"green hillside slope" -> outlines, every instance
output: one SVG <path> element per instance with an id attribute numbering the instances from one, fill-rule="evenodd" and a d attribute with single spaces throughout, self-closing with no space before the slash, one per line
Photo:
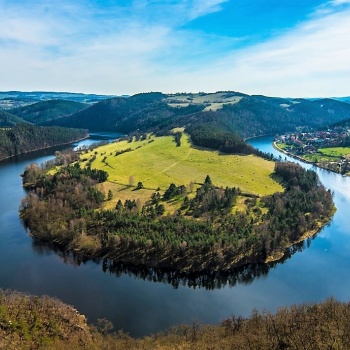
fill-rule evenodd
<path id="1" fill-rule="evenodd" d="M 0 129 L 0 160 L 9 157 L 35 150 L 45 148 L 75 141 L 76 140 L 81 139 L 87 136 L 87 131 L 82 129 L 71 129 L 59 127 L 40 127 L 29 124 L 20 123 L 9 129 Z"/>
<path id="2" fill-rule="evenodd" d="M 165 131 L 177 126 L 192 127 L 205 124 L 236 133 L 245 138 L 265 134 L 282 133 L 288 131 L 293 131 L 296 127 L 303 126 L 317 128 L 335 123 L 347 118 L 350 108 L 349 104 L 333 100 L 322 100 L 312 101 L 304 99 L 288 99 L 259 96 L 250 96 L 234 92 L 224 92 L 212 94 L 182 94 L 168 95 L 157 93 L 138 94 L 127 98 L 115 98 L 103 101 L 73 115 L 56 121 L 52 121 L 50 125 L 59 125 L 69 127 L 85 127 L 92 131 L 100 131 L 104 130 L 125 132 L 144 131 L 152 130 Z"/>
<path id="3" fill-rule="evenodd" d="M 11 127 L 19 123 L 24 123 L 25 121 L 21 118 L 17 116 L 7 112 L 0 110 L 0 128 L 7 127 Z"/>
<path id="4" fill-rule="evenodd" d="M 47 101 L 43 101 L 9 110 L 11 113 L 27 121 L 36 124 L 42 124 L 48 121 L 58 119 L 70 115 L 87 108 L 87 104 L 72 101 L 60 100 L 51 100 Z"/>

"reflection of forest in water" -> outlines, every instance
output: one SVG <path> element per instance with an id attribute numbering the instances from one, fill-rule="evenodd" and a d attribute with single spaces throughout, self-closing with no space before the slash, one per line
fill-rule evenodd
<path id="1" fill-rule="evenodd" d="M 316 237 L 316 235 L 303 242 L 298 243 L 286 250 L 284 257 L 277 261 L 264 264 L 252 264 L 226 271 L 209 271 L 202 273 L 185 272 L 156 268 L 150 268 L 146 266 L 126 263 L 101 258 L 87 259 L 75 254 L 74 252 L 64 250 L 57 246 L 36 240 L 32 241 L 33 250 L 40 255 L 48 254 L 52 251 L 58 255 L 63 262 L 77 266 L 85 263 L 91 261 L 102 266 L 103 272 L 108 272 L 118 277 L 124 275 L 133 276 L 146 281 L 165 283 L 172 285 L 175 289 L 181 286 L 186 286 L 192 288 L 204 288 L 208 290 L 220 289 L 227 285 L 233 287 L 237 284 L 250 284 L 255 278 L 266 277 L 270 269 L 286 261 L 296 252 L 300 252 L 311 245 L 311 241 Z"/>

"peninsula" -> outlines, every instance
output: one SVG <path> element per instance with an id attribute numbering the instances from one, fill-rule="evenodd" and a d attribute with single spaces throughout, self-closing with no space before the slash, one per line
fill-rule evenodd
<path id="1" fill-rule="evenodd" d="M 224 154 L 211 150 L 194 148 L 187 134 L 176 128 L 172 135 L 159 137 L 149 134 L 130 137 L 95 149 L 83 151 L 78 161 L 69 165 L 45 171 L 33 166 L 27 168 L 23 177 L 24 185 L 34 189 L 21 204 L 21 216 L 33 237 L 57 244 L 85 258 L 103 258 L 126 263 L 185 272 L 224 271 L 251 263 L 261 263 L 281 258 L 288 247 L 316 232 L 330 219 L 334 212 L 332 194 L 319 184 L 315 172 L 303 170 L 299 165 L 285 162 L 276 163 L 252 154 Z"/>

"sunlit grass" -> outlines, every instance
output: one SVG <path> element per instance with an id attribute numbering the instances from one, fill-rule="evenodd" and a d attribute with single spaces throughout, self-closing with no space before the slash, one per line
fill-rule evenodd
<path id="1" fill-rule="evenodd" d="M 223 155 L 218 152 L 193 148 L 190 143 L 187 135 L 183 135 L 181 139 L 181 147 L 176 147 L 173 136 L 161 137 L 152 137 L 146 140 L 129 142 L 124 141 L 108 144 L 81 156 L 84 158 L 90 158 L 95 154 L 96 160 L 92 163 L 92 167 L 105 170 L 109 173 L 108 182 L 102 185 L 106 193 L 111 190 L 115 198 L 139 198 L 144 203 L 155 190 L 165 191 L 171 183 L 178 185 L 184 185 L 188 187 L 190 183 L 202 183 L 208 174 L 216 186 L 238 187 L 244 192 L 261 195 L 271 194 L 278 191 L 282 191 L 281 185 L 272 179 L 271 175 L 274 169 L 274 163 L 252 155 L 245 156 L 235 155 Z M 115 152 L 132 148 L 132 151 L 115 156 Z M 135 190 L 138 182 L 142 182 L 144 189 Z"/>

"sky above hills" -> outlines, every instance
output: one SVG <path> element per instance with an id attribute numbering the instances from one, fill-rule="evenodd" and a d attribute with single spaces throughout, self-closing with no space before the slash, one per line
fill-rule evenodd
<path id="1" fill-rule="evenodd" d="M 0 0 L 0 90 L 40 90 L 81 92 L 107 94 L 131 94 L 150 91 L 175 92 L 187 92 L 233 90 L 251 94 L 262 94 L 271 96 L 302 97 L 350 96 L 350 0 L 162 0 Z"/>

